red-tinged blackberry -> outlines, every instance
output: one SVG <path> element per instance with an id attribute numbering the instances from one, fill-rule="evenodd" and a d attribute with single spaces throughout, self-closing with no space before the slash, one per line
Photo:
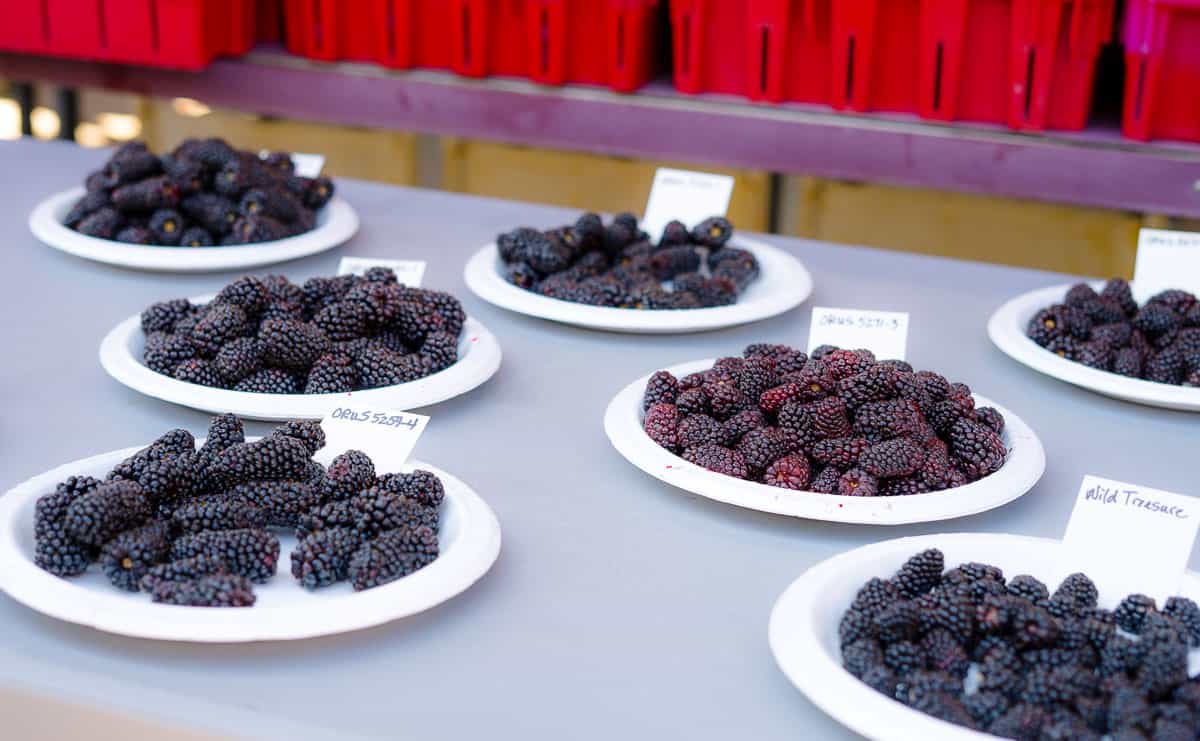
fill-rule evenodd
<path id="1" fill-rule="evenodd" d="M 140 581 L 150 568 L 163 561 L 170 551 L 169 527 L 165 522 L 155 521 L 147 525 L 123 532 L 105 544 L 101 550 L 99 560 L 102 570 L 113 585 L 122 590 L 134 592 L 139 591 Z"/>
<path id="2" fill-rule="evenodd" d="M 837 382 L 838 393 L 850 408 L 857 408 L 869 402 L 886 400 L 896 396 L 899 372 L 893 368 L 877 364 L 860 373 Z"/>
<path id="3" fill-rule="evenodd" d="M 826 466 L 810 482 L 809 489 L 817 493 L 832 494 L 836 493 L 838 487 L 838 483 L 843 472 L 834 466 Z"/>
<path id="4" fill-rule="evenodd" d="M 354 529 L 335 527 L 312 533 L 300 541 L 290 555 L 292 576 L 305 588 L 311 590 L 327 586 L 348 578 L 350 559 L 363 543 L 363 536 Z"/>
<path id="5" fill-rule="evenodd" d="M 800 399 L 802 389 L 797 383 L 784 383 L 762 393 L 759 399 L 759 409 L 768 414 L 776 414 L 786 404 L 794 399 Z"/>
<path id="6" fill-rule="evenodd" d="M 682 451 L 682 457 L 689 462 L 714 472 L 741 479 L 746 479 L 749 475 L 749 469 L 741 453 L 735 450 L 712 444 L 706 444 Z"/>
<path id="7" fill-rule="evenodd" d="M 652 405 L 645 413 L 643 421 L 643 428 L 648 436 L 656 443 L 662 447 L 673 452 L 679 450 L 679 434 L 680 410 L 673 404 L 661 402 Z"/>
<path id="8" fill-rule="evenodd" d="M 888 645 L 884 651 L 884 663 L 899 677 L 903 677 L 922 668 L 925 664 L 926 658 L 924 651 L 919 645 L 909 641 L 902 641 Z"/>
<path id="9" fill-rule="evenodd" d="M 432 563 L 436 558 L 436 550 L 434 554 L 429 553 L 429 532 L 402 529 L 387 532 L 362 545 L 352 557 L 349 568 L 349 577 L 356 591 L 377 587 L 408 575 Z M 436 549 L 436 539 L 434 539 L 432 548 Z"/>
<path id="10" fill-rule="evenodd" d="M 1167 600 L 1161 613 L 1176 620 L 1186 629 L 1189 644 L 1194 647 L 1200 645 L 1200 607 L 1193 600 L 1179 596 L 1174 596 Z"/>
<path id="11" fill-rule="evenodd" d="M 741 456 L 751 477 L 758 478 L 771 463 L 791 452 L 788 443 L 778 429 L 766 427 L 752 430 L 743 435 L 734 448 Z"/>
<path id="12" fill-rule="evenodd" d="M 132 481 L 117 479 L 102 484 L 75 498 L 68 504 L 62 521 L 67 534 L 74 540 L 87 545 L 100 546 L 122 532 L 141 525 L 152 515 L 152 505 L 138 484 Z"/>
<path id="13" fill-rule="evenodd" d="M 225 383 L 210 361 L 204 359 L 194 358 L 180 363 L 173 369 L 172 376 L 176 379 L 188 383 L 217 388 L 225 387 Z"/>
<path id="14" fill-rule="evenodd" d="M 162 581 L 156 584 L 151 593 L 154 602 L 163 604 L 196 607 L 248 607 L 253 605 L 256 599 L 249 579 L 234 574 L 214 574 L 187 581 Z"/>
<path id="15" fill-rule="evenodd" d="M 37 500 L 35 507 L 35 565 L 47 571 L 61 577 L 73 576 L 83 573 L 94 558 L 94 549 L 78 542 L 67 533 L 65 523 L 68 507 L 79 496 L 99 486 L 100 481 L 73 477 L 58 486 L 55 492 L 44 495 Z"/>
<path id="16" fill-rule="evenodd" d="M 113 239 L 124 224 L 124 217 L 115 208 L 103 207 L 85 217 L 75 226 L 75 230 L 84 235 L 102 239 Z"/>
<path id="17" fill-rule="evenodd" d="M 1168 333 L 1181 327 L 1183 323 L 1182 317 L 1167 305 L 1160 303 L 1146 303 L 1132 320 L 1133 326 L 1151 339 Z"/>
<path id="18" fill-rule="evenodd" d="M 234 385 L 233 390 L 251 393 L 284 394 L 296 394 L 301 392 L 300 380 L 296 376 L 281 369 L 273 368 L 268 368 L 249 376 Z"/>
<path id="19" fill-rule="evenodd" d="M 823 465 L 832 466 L 844 471 L 854 467 L 858 462 L 860 456 L 871 445 L 864 438 L 840 437 L 819 441 L 812 447 L 811 454 L 813 460 Z"/>
<path id="20" fill-rule="evenodd" d="M 76 228 L 83 219 L 101 209 L 111 205 L 111 199 L 108 190 L 94 190 L 87 193 L 74 204 L 62 222 L 70 228 Z"/>
<path id="21" fill-rule="evenodd" d="M 652 375 L 647 383 L 642 402 L 643 411 L 649 409 L 652 405 L 660 402 L 673 404 L 679 391 L 679 383 L 675 376 L 667 371 L 658 371 Z"/>
<path id="22" fill-rule="evenodd" d="M 1047 586 L 1039 580 L 1032 576 L 1023 574 L 1014 577 L 1007 583 L 1007 590 L 1013 595 L 1035 603 L 1043 602 L 1049 599 L 1049 592 Z"/>
<path id="23" fill-rule="evenodd" d="M 172 332 L 177 322 L 190 314 L 193 307 L 187 299 L 176 299 L 153 304 L 141 313 L 140 324 L 143 333 L 148 334 L 155 332 Z"/>
<path id="24" fill-rule="evenodd" d="M 843 667 L 851 674 L 856 677 L 861 677 L 872 668 L 879 666 L 885 666 L 883 650 L 875 639 L 862 639 L 844 646 L 841 650 Z"/>
<path id="25" fill-rule="evenodd" d="M 310 453 L 302 441 L 283 435 L 270 435 L 258 441 L 236 444 L 217 454 L 209 468 L 210 475 L 227 486 L 249 481 L 289 479 L 299 478 L 307 472 Z"/>
<path id="26" fill-rule="evenodd" d="M 303 393 L 308 394 L 344 393 L 354 390 L 358 384 L 358 373 L 353 359 L 349 355 L 333 354 L 326 354 L 317 359 L 307 375 Z"/>
<path id="27" fill-rule="evenodd" d="M 186 535 L 177 539 L 172 543 L 171 558 L 177 560 L 201 556 L 208 556 L 220 560 L 229 573 L 243 576 L 255 582 L 266 582 L 274 575 L 280 550 L 279 540 L 269 532 L 259 529 L 239 529 L 235 530 L 212 531 Z"/>
<path id="28" fill-rule="evenodd" d="M 802 406 L 800 410 L 802 418 L 797 425 L 794 421 L 791 426 L 812 433 L 808 436 L 817 439 L 838 438 L 848 436 L 852 429 L 845 404 L 839 397 L 831 396 Z M 780 426 L 787 427 L 783 410 L 782 409 L 779 416 Z"/>
<path id="29" fill-rule="evenodd" d="M 839 477 L 835 493 L 841 496 L 870 497 L 879 495 L 879 482 L 876 477 L 858 468 L 851 468 Z"/>
<path id="30" fill-rule="evenodd" d="M 949 431 L 949 442 L 951 455 L 959 462 L 976 478 L 981 478 L 995 472 L 1002 467 L 1007 454 L 1007 450 L 1001 438 L 987 426 L 969 419 L 961 418 L 954 422 Z"/>
<path id="31" fill-rule="evenodd" d="M 848 350 L 838 349 L 826 355 L 822 359 L 834 379 L 838 381 L 858 374 L 866 370 L 874 364 L 872 360 L 854 350 Z"/>
<path id="32" fill-rule="evenodd" d="M 873 445 L 861 454 L 858 462 L 860 467 L 869 474 L 878 478 L 892 478 L 908 476 L 920 471 L 925 461 L 925 452 L 921 447 L 909 440 L 902 439 L 889 440 Z"/>
<path id="33" fill-rule="evenodd" d="M 1142 594 L 1131 594 L 1124 598 L 1114 611 L 1114 617 L 1117 625 L 1125 631 L 1136 634 L 1140 633 L 1147 616 L 1157 611 L 1157 607 L 1154 599 Z"/>
<path id="34" fill-rule="evenodd" d="M 1002 414 L 993 407 L 980 407 L 975 409 L 975 414 L 976 420 L 984 424 L 998 435 L 1003 432 L 1005 421 Z"/>
<path id="35" fill-rule="evenodd" d="M 684 415 L 701 414 L 707 414 L 712 412 L 708 396 L 702 388 L 691 388 L 682 391 L 676 397 L 675 404 L 678 408 L 680 413 Z"/>
<path id="36" fill-rule="evenodd" d="M 856 410 L 854 417 L 853 429 L 856 435 L 877 442 L 894 438 L 915 435 L 926 422 L 917 402 L 907 399 L 894 400 L 865 403 Z"/>
<path id="37" fill-rule="evenodd" d="M 819 400 L 836 393 L 838 389 L 838 383 L 833 377 L 824 363 L 820 361 L 806 363 L 799 371 L 787 375 L 787 379 L 796 384 L 799 388 L 798 398 L 806 402 Z"/>
<path id="38" fill-rule="evenodd" d="M 800 452 L 795 452 L 779 458 L 767 466 L 763 479 L 763 483 L 785 489 L 804 491 L 808 485 L 812 474 L 811 467 L 806 457 Z"/>
<path id="39" fill-rule="evenodd" d="M 944 556 L 939 549 L 926 549 L 908 559 L 897 572 L 893 580 L 901 595 L 908 599 L 918 597 L 930 591 L 940 582 L 945 564 Z"/>
<path id="40" fill-rule="evenodd" d="M 330 486 L 330 494 L 337 499 L 344 499 L 370 488 L 376 484 L 376 471 L 373 463 L 366 454 L 358 450 L 348 450 L 335 457 L 327 469 L 327 476 Z"/>
<path id="41" fill-rule="evenodd" d="M 947 445 L 935 437 L 933 440 L 924 445 L 925 456 L 924 461 L 916 477 L 932 491 L 937 491 L 951 486 L 951 464 Z"/>
<path id="42" fill-rule="evenodd" d="M 138 585 L 142 591 L 152 592 L 157 585 L 164 582 L 186 582 L 205 576 L 226 573 L 225 565 L 220 559 L 210 556 L 199 556 L 190 558 L 170 561 L 147 568 Z"/>

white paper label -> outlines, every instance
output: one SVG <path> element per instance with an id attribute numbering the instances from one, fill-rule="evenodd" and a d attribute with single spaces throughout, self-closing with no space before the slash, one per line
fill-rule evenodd
<path id="1" fill-rule="evenodd" d="M 400 473 L 431 418 L 423 415 L 377 407 L 353 404 L 352 394 L 344 397 L 345 403 L 336 404 L 322 419 L 321 426 L 326 436 L 326 444 L 313 458 L 326 465 L 338 455 L 348 450 L 360 450 L 370 457 L 378 473 Z"/>
<path id="2" fill-rule="evenodd" d="M 666 225 L 673 220 L 678 220 L 690 228 L 707 218 L 726 215 L 734 185 L 734 178 L 729 176 L 664 168 L 658 168 L 640 227 L 657 243 Z"/>
<path id="3" fill-rule="evenodd" d="M 1200 294 L 1200 233 L 1150 229 L 1140 229 L 1134 274 L 1134 281 L 1139 294 L 1138 298 L 1143 300 L 1163 290 L 1174 288 Z"/>
<path id="4" fill-rule="evenodd" d="M 868 349 L 880 360 L 891 359 L 905 360 L 909 317 L 908 313 L 822 307 L 814 307 L 809 333 L 808 353 L 823 345 L 831 345 L 846 349 Z"/>
<path id="5" fill-rule="evenodd" d="M 1155 598 L 1160 606 L 1167 597 L 1177 594 L 1181 578 L 1185 572 L 1200 521 L 1200 500 L 1185 496 L 1088 475 L 1083 480 L 1064 537 L 1057 581 L 1049 586 L 1053 589 L 1064 576 L 1082 571 L 1094 581 L 1100 592 L 1102 605 L 1112 607 L 1129 593 L 1141 593 Z"/>
<path id="6" fill-rule="evenodd" d="M 410 287 L 420 287 L 427 265 L 425 261 L 394 260 L 354 257 L 343 257 L 340 262 L 337 274 L 342 275 L 352 274 L 362 276 L 369 269 L 375 267 L 382 267 L 392 269 L 400 283 Z"/>

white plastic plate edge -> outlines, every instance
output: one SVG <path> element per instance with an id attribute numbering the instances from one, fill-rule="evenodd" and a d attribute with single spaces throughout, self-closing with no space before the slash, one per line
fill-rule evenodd
<path id="1" fill-rule="evenodd" d="M 100 589 L 87 588 L 39 569 L 21 544 L 22 529 L 32 541 L 32 513 L 35 500 L 72 474 L 102 477 L 117 463 L 145 446 L 105 453 L 61 466 L 23 482 L 0 497 L 0 588 L 19 603 L 51 617 L 111 633 L 149 639 L 215 643 L 302 639 L 368 628 L 425 611 L 460 594 L 482 577 L 498 557 L 501 544 L 500 526 L 491 508 L 466 484 L 441 469 L 413 460 L 410 467 L 430 470 L 442 480 L 446 491 L 443 518 L 455 522 L 455 536 L 441 543 L 441 555 L 427 567 L 392 583 L 357 593 L 328 593 L 328 601 L 310 600 L 294 607 L 193 608 L 155 604 L 142 594 L 137 602 L 105 583 Z M 281 552 L 276 580 L 291 581 L 289 552 Z M 303 590 L 294 582 L 285 587 Z"/>
<path id="2" fill-rule="evenodd" d="M 783 673 L 816 707 L 849 728 L 871 739 L 992 739 L 996 737 L 960 727 L 913 710 L 863 684 L 842 668 L 837 633 L 838 621 L 860 586 L 872 577 L 889 577 L 912 555 L 927 548 L 940 548 L 945 555 L 947 569 L 967 561 L 981 561 L 1001 567 L 1008 578 L 1024 572 L 1043 579 L 1056 561 L 1057 540 L 1016 535 L 984 533 L 958 533 L 917 536 L 884 541 L 841 553 L 810 568 L 784 591 L 772 608 L 768 628 L 769 647 Z M 1190 571 L 1183 583 L 1181 594 L 1200 600 L 1200 580 Z"/>
<path id="3" fill-rule="evenodd" d="M 100 364 L 110 376 L 127 387 L 154 398 L 217 414 L 227 413 L 258 420 L 320 419 L 340 399 L 351 399 L 356 403 L 407 410 L 426 407 L 468 392 L 488 381 L 499 369 L 503 356 L 496 337 L 481 323 L 468 316 L 459 342 L 459 360 L 447 369 L 409 383 L 342 394 L 260 394 L 213 388 L 180 381 L 149 369 L 140 360 L 141 335 L 140 315 L 134 315 L 120 323 L 104 337 L 99 350 Z M 213 295 L 190 298 L 193 303 L 209 302 Z"/>
<path id="4" fill-rule="evenodd" d="M 1092 368 L 1063 358 L 1039 346 L 1025 335 L 1025 329 L 1030 319 L 1041 309 L 1052 304 L 1061 303 L 1072 284 L 1063 285 L 1030 291 L 1007 302 L 994 312 L 988 323 L 988 334 L 994 344 L 1003 352 L 1018 362 L 1044 374 L 1086 389 L 1118 399 L 1157 407 L 1190 411 L 1200 411 L 1200 388 L 1183 387 L 1124 377 L 1118 374 Z M 1094 282 L 1092 286 L 1098 289 L 1103 286 L 1103 282 Z"/>
<path id="5" fill-rule="evenodd" d="M 730 245 L 753 253 L 760 264 L 760 274 L 739 298 L 737 303 L 729 306 L 686 310 L 638 310 L 591 306 L 545 297 L 520 288 L 508 282 L 500 272 L 501 263 L 494 243 L 488 244 L 471 257 L 464 270 L 464 279 L 472 292 L 489 303 L 518 313 L 573 325 L 602 330 L 637 333 L 672 333 L 704 331 L 758 321 L 789 311 L 804 302 L 813 290 L 813 279 L 803 263 L 783 250 L 758 241 L 735 236 Z"/>
<path id="6" fill-rule="evenodd" d="M 718 501 L 750 509 L 802 518 L 855 524 L 894 525 L 936 521 L 971 515 L 1004 505 L 1030 491 L 1046 468 L 1044 448 L 1035 433 L 1016 414 L 979 395 L 974 397 L 978 406 L 994 406 L 1005 418 L 1004 440 L 1010 452 L 1002 468 L 984 479 L 962 486 L 931 493 L 891 497 L 853 497 L 787 490 L 711 472 L 663 449 L 647 436 L 641 424 L 641 401 L 649 374 L 626 386 L 611 401 L 604 416 L 605 433 L 618 452 L 639 469 L 673 486 Z M 709 358 L 665 369 L 678 377 L 710 368 L 715 360 Z"/>
<path id="7" fill-rule="evenodd" d="M 115 266 L 150 271 L 175 272 L 202 272 L 241 269 L 277 263 L 317 254 L 334 248 L 352 238 L 358 231 L 359 219 L 354 209 L 342 198 L 335 197 L 317 213 L 317 227 L 306 233 L 279 240 L 248 245 L 197 248 L 132 245 L 83 235 L 66 227 L 63 222 L 72 205 L 86 192 L 84 188 L 78 187 L 51 196 L 39 203 L 30 214 L 29 227 L 34 236 L 49 247 L 83 258 Z"/>

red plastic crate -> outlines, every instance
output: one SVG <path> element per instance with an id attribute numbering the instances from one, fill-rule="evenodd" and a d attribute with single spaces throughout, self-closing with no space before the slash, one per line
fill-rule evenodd
<path id="1" fill-rule="evenodd" d="M 1142 140 L 1157 138 L 1200 141 L 1200 0 L 1142 0 L 1128 5 L 1124 32 L 1126 67 L 1126 80 L 1122 129 L 1126 137 Z"/>
<path id="2" fill-rule="evenodd" d="M 29 53 L 71 57 L 163 67 L 198 69 L 208 65 L 216 56 L 244 54 L 254 43 L 255 8 L 251 0 L 71 0 L 6 0 L 4 22 L 0 27 L 0 49 Z"/>
<path id="3" fill-rule="evenodd" d="M 255 35 L 257 40 L 268 42 L 280 42 L 283 37 L 282 19 L 283 13 L 282 0 L 257 0 L 256 13 Z"/>
<path id="4" fill-rule="evenodd" d="M 368 61 L 395 68 L 426 67 L 450 69 L 464 76 L 523 76 L 547 84 L 574 82 L 609 85 L 617 90 L 633 90 L 651 78 L 656 26 L 653 10 L 658 0 L 366 0 L 349 4 L 340 0 L 285 0 L 286 43 L 290 51 L 315 59 Z"/>
<path id="5" fill-rule="evenodd" d="M 917 112 L 920 83 L 919 43 L 923 0 L 839 0 L 834 4 L 832 63 L 833 74 L 831 103 L 836 108 L 857 111 Z"/>
<path id="6" fill-rule="evenodd" d="M 1114 12 L 1112 0 L 926 0 L 922 15 L 919 111 L 923 117 L 938 120 L 963 120 L 1003 123 L 1015 129 L 1079 129 L 1085 126 L 1090 108 L 1097 61 L 1102 47 L 1111 34 Z"/>
<path id="7" fill-rule="evenodd" d="M 685 93 L 711 92 L 742 95 L 754 100 L 829 103 L 831 98 L 831 33 L 833 0 L 671 0 L 671 12 L 675 87 Z"/>

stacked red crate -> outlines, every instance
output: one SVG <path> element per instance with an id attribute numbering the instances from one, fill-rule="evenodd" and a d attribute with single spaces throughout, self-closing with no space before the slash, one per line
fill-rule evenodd
<path id="1" fill-rule="evenodd" d="M 1200 0 L 1132 0 L 1128 6 L 1124 30 L 1126 77 L 1122 132 L 1128 137 L 1141 140 L 1165 138 L 1200 142 Z"/>

